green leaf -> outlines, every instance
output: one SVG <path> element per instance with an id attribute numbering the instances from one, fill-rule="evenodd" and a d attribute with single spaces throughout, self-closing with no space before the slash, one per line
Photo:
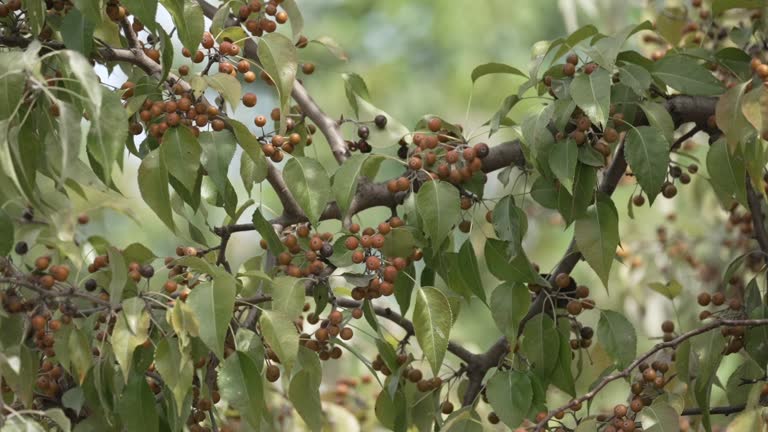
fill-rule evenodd
<path id="1" fill-rule="evenodd" d="M 474 407 L 468 406 L 455 411 L 447 417 L 440 432 L 483 432 L 484 428 L 480 417 L 474 409 Z"/>
<path id="2" fill-rule="evenodd" d="M 267 343 L 279 358 L 281 363 L 285 368 L 287 372 L 290 372 L 296 360 L 299 344 L 299 336 L 297 332 L 292 318 L 280 312 L 274 311 L 263 311 L 260 319 L 260 323 L 262 330 L 262 335 Z"/>
<path id="3" fill-rule="evenodd" d="M 182 126 L 169 128 L 163 138 L 163 142 L 159 149 L 161 153 L 161 157 L 167 166 L 168 174 L 177 180 L 183 187 L 186 194 L 191 197 L 195 191 L 198 178 L 198 170 L 200 166 L 200 161 L 202 149 L 197 137 L 193 134 L 189 128 Z"/>
<path id="4" fill-rule="evenodd" d="M 726 47 L 716 52 L 715 57 L 719 64 L 727 70 L 731 71 L 741 79 L 746 81 L 752 74 L 752 72 L 750 64 L 752 57 L 741 49 L 733 47 Z"/>
<path id="5" fill-rule="evenodd" d="M 474 294 L 487 306 L 486 295 L 479 271 L 479 267 L 477 259 L 477 255 L 472 244 L 471 239 L 468 238 L 462 245 L 459 251 L 457 258 L 459 265 L 458 267 L 460 275 L 464 283 L 470 290 Z"/>
<path id="6" fill-rule="evenodd" d="M 45 23 L 46 15 L 46 5 L 44 1 L 34 0 L 24 2 L 27 18 L 27 23 L 33 36 L 39 35 L 42 30 Z"/>
<path id="7" fill-rule="evenodd" d="M 5 76 L 0 82 L 0 120 L 6 120 L 14 113 L 15 109 L 20 102 L 24 93 L 24 84 L 26 80 L 25 76 L 21 71 L 17 72 L 7 71 L 5 66 L 0 66 L 0 72 Z M 16 57 L 8 53 L 4 53 L 0 56 L 0 60 L 4 62 L 11 62 L 19 60 Z"/>
<path id="8" fill-rule="evenodd" d="M 124 5 L 146 26 L 152 27 L 155 23 L 158 2 L 153 0 L 126 0 Z M 196 43 L 200 43 L 199 39 Z M 192 51 L 191 47 L 189 51 Z"/>
<path id="9" fill-rule="evenodd" d="M 571 329 L 569 320 L 565 318 L 558 319 L 559 342 L 558 347 L 559 347 L 558 362 L 551 376 L 551 383 L 572 397 L 576 397 L 576 392 L 573 374 L 572 375 L 571 367 L 573 356 L 570 346 L 569 337 Z"/>
<path id="10" fill-rule="evenodd" d="M 506 64 L 490 62 L 490 63 L 483 64 L 474 68 L 471 74 L 471 79 L 473 84 L 481 77 L 492 74 L 510 74 L 528 78 L 527 75 L 515 68 Z"/>
<path id="11" fill-rule="evenodd" d="M 159 432 L 159 418 L 156 407 L 155 398 L 143 374 L 133 373 L 130 380 L 127 380 L 127 385 L 123 391 L 117 409 L 126 430 L 138 430 L 150 432 Z"/>
<path id="12" fill-rule="evenodd" d="M 416 338 L 435 375 L 439 373 L 448 345 L 450 331 L 453 318 L 449 301 L 441 291 L 433 287 L 423 287 L 417 291 L 413 319 Z"/>
<path id="13" fill-rule="evenodd" d="M 183 406 L 186 396 L 191 391 L 194 368 L 189 351 L 184 351 L 180 350 L 177 340 L 172 338 L 163 338 L 158 344 L 155 350 L 154 360 L 157 371 L 163 379 L 164 383 L 171 391 L 177 406 Z"/>
<path id="14" fill-rule="evenodd" d="M 643 426 L 643 430 L 649 432 L 670 432 L 679 430 L 679 416 L 674 407 L 662 401 L 655 401 L 649 406 L 643 408 L 639 414 L 639 418 Z"/>
<path id="15" fill-rule="evenodd" d="M 733 406 L 737 405 L 746 404 L 749 400 L 749 393 L 745 391 L 744 381 L 752 380 L 756 377 L 763 376 L 763 369 L 758 364 L 753 361 L 747 359 L 738 366 L 728 378 L 727 383 L 725 388 L 729 404 Z"/>
<path id="16" fill-rule="evenodd" d="M 3 377 L 7 382 L 8 387 L 16 394 L 23 405 L 28 408 L 33 408 L 33 401 L 35 394 L 35 381 L 37 377 L 40 361 L 39 355 L 26 346 L 21 345 L 19 350 L 12 355 L 10 352 L 2 357 L 1 361 Z"/>
<path id="17" fill-rule="evenodd" d="M 573 100 L 594 123 L 605 125 L 608 118 L 611 100 L 611 75 L 607 70 L 600 68 L 589 74 L 580 74 L 575 77 L 571 83 L 570 88 L 570 94 Z"/>
<path id="18" fill-rule="evenodd" d="M 768 361 L 768 326 L 763 325 L 759 326 L 750 327 L 746 330 L 745 341 L 745 349 L 752 359 L 760 365 L 765 365 Z M 749 315 L 749 319 L 763 319 L 768 318 L 768 306 L 760 306 L 751 311 Z"/>
<path id="19" fill-rule="evenodd" d="M 502 105 L 499 109 L 494 115 L 489 122 L 490 126 L 489 133 L 489 138 L 498 131 L 507 118 L 507 115 L 514 106 L 522 99 L 517 95 L 510 95 L 505 98 Z"/>
<path id="20" fill-rule="evenodd" d="M 280 104 L 280 110 L 283 116 L 290 112 L 291 95 L 296 75 L 298 58 L 294 44 L 289 38 L 279 33 L 268 33 L 260 38 L 258 45 L 259 58 L 266 73 L 270 76 L 274 83 L 279 94 Z M 279 134 L 284 134 L 286 130 L 286 122 L 282 121 L 280 123 Z"/>
<path id="21" fill-rule="evenodd" d="M 523 338 L 520 348 L 521 352 L 526 356 L 532 367 L 532 373 L 541 380 L 545 387 L 550 382 L 551 376 L 558 364 L 559 352 L 559 334 L 552 318 L 545 314 L 540 314 L 529 320 L 524 329 Z"/>
<path id="22" fill-rule="evenodd" d="M 672 301 L 676 297 L 682 293 L 683 286 L 677 281 L 673 279 L 665 283 L 657 282 L 649 283 L 649 287 L 655 291 L 663 295 Z"/>
<path id="23" fill-rule="evenodd" d="M 724 89 L 723 85 L 705 68 L 699 64 L 695 58 L 683 55 L 668 55 L 655 63 L 652 75 L 663 82 L 670 87 L 684 94 L 692 96 L 713 96 L 721 94 Z"/>
<path id="24" fill-rule="evenodd" d="M 658 13 L 656 23 L 656 31 L 661 36 L 672 46 L 677 46 L 684 35 L 683 31 L 688 21 L 687 18 L 688 13 L 686 8 L 681 6 L 666 6 Z"/>
<path id="25" fill-rule="evenodd" d="M 193 53 L 196 52 L 202 38 L 203 33 L 205 29 L 204 15 L 200 5 L 196 2 L 184 0 L 160 0 L 160 2 L 169 12 L 177 29 L 177 34 L 183 46 Z M 154 16 L 151 21 L 145 21 L 146 25 L 154 22 Z"/>
<path id="26" fill-rule="evenodd" d="M 8 255 L 13 248 L 15 243 L 14 238 L 14 226 L 12 218 L 4 211 L 0 209 L 0 256 Z"/>
<path id="27" fill-rule="evenodd" d="M 73 387 L 66 391 L 62 396 L 62 406 L 72 410 L 79 414 L 85 402 L 83 391 L 82 387 Z"/>
<path id="28" fill-rule="evenodd" d="M 322 368 L 317 355 L 306 347 L 300 347 L 297 359 L 296 369 L 291 379 L 288 391 L 288 396 L 297 412 L 312 431 L 321 431 L 324 421 L 323 408 L 321 402 L 319 390 L 322 379 Z"/>
<path id="29" fill-rule="evenodd" d="M 272 283 L 272 292 L 273 310 L 281 312 L 288 316 L 299 316 L 304 305 L 305 293 L 304 283 L 297 278 L 285 276 L 281 276 L 274 279 Z"/>
<path id="30" fill-rule="evenodd" d="M 190 307 L 186 302 L 175 302 L 174 307 L 167 313 L 166 318 L 177 335 L 182 341 L 182 345 L 184 345 L 188 335 L 194 337 L 200 337 L 200 322 Z"/>
<path id="31" fill-rule="evenodd" d="M 618 214 L 612 200 L 604 195 L 598 195 L 596 203 L 587 210 L 587 215 L 575 221 L 574 236 L 578 248 L 591 268 L 597 273 L 606 288 L 608 287 L 608 282 L 611 266 L 619 243 Z"/>
<path id="32" fill-rule="evenodd" d="M 728 89 L 718 100 L 715 115 L 718 128 L 724 133 L 726 141 L 732 154 L 744 141 L 746 135 L 753 133 L 751 126 L 743 112 L 743 104 L 745 100 L 745 92 L 749 83 L 745 82 Z"/>
<path id="33" fill-rule="evenodd" d="M 264 240 L 267 242 L 268 249 L 276 256 L 285 250 L 285 247 L 276 233 L 274 228 L 263 216 L 260 208 L 254 212 L 252 220 L 256 229 Z"/>
<path id="34" fill-rule="evenodd" d="M 75 0 L 71 3 L 73 3 L 77 9 L 85 15 L 90 21 L 94 23 L 98 23 L 102 21 L 101 5 L 100 1 L 96 0 Z M 131 12 L 133 13 L 133 8 L 131 5 Z M 129 0 L 126 5 L 130 4 L 129 2 L 133 0 Z"/>
<path id="35" fill-rule="evenodd" d="M 364 80 L 359 74 L 352 73 L 341 74 L 345 84 L 345 93 L 348 101 L 354 112 L 356 117 L 360 118 L 360 111 L 357 103 L 358 99 L 364 99 L 370 101 L 370 95 Z"/>
<path id="36" fill-rule="evenodd" d="M 613 70 L 616 60 L 623 45 L 629 36 L 641 30 L 649 30 L 654 28 L 648 20 L 638 25 L 631 25 L 626 27 L 612 36 L 600 38 L 584 51 L 598 64 L 603 68 L 607 70 Z"/>
<path id="37" fill-rule="evenodd" d="M 361 176 L 368 176 L 369 174 L 365 172 L 364 168 L 370 156 L 369 154 L 355 154 L 346 160 L 337 170 L 333 176 L 332 183 L 333 194 L 342 215 L 346 214 L 357 190 L 358 181 Z M 371 176 L 368 180 L 374 180 Z"/>
<path id="38" fill-rule="evenodd" d="M 139 188 L 142 198 L 153 211 L 165 224 L 174 233 L 175 229 L 170 203 L 170 195 L 168 189 L 168 185 L 169 179 L 166 164 L 160 153 L 160 149 L 155 149 L 145 156 L 140 165 L 137 178 L 138 178 Z"/>
<path id="39" fill-rule="evenodd" d="M 438 181 L 430 181 L 421 186 L 416 196 L 416 207 L 422 219 L 429 222 L 424 228 L 426 234 L 435 250 L 439 250 L 440 246 L 449 235 L 453 227 L 458 221 L 460 217 L 460 203 L 458 190 L 448 182 Z"/>
<path id="40" fill-rule="evenodd" d="M 635 329 L 625 316 L 619 313 L 608 310 L 602 310 L 598 324 L 597 333 L 598 340 L 605 348 L 608 353 L 612 356 L 618 369 L 624 369 L 635 359 L 636 353 L 637 339 Z"/>
<path id="41" fill-rule="evenodd" d="M 413 252 L 413 248 L 417 245 L 413 234 L 413 230 L 406 228 L 394 228 L 385 236 L 385 243 L 381 250 L 384 255 L 389 257 L 400 256 L 407 256 Z"/>
<path id="42" fill-rule="evenodd" d="M 758 133 L 762 133 L 768 130 L 768 112 L 765 108 L 768 104 L 768 90 L 763 86 L 759 86 L 742 97 L 740 109 L 743 115 L 750 124 L 755 128 Z M 720 105 L 720 101 L 718 101 L 718 106 Z M 736 117 L 735 112 L 733 117 Z M 729 92 L 733 91 L 732 88 Z"/>
<path id="43" fill-rule="evenodd" d="M 220 359 L 224 356 L 224 341 L 233 311 L 236 293 L 236 284 L 234 278 L 224 271 L 218 271 L 213 277 L 212 283 L 202 284 L 194 289 L 189 295 L 187 302 L 200 324 L 200 338 Z"/>
<path id="44" fill-rule="evenodd" d="M 303 17 L 299 8 L 297 5 L 295 0 L 285 0 L 281 3 L 281 7 L 285 10 L 288 15 L 288 22 L 290 22 L 293 39 L 294 42 L 298 41 L 300 35 L 303 29 L 304 23 Z"/>
<path id="45" fill-rule="evenodd" d="M 381 391 L 375 401 L 374 410 L 376 418 L 383 427 L 398 432 L 406 432 L 409 409 L 403 389 L 396 389 L 391 392 L 387 391 Z M 397 380 L 388 378 L 387 383 L 393 383 L 397 384 Z"/>
<path id="46" fill-rule="evenodd" d="M 507 252 L 509 256 L 516 256 L 521 249 L 522 240 L 526 233 L 528 228 L 528 224 L 527 217 L 524 211 L 516 205 L 512 195 L 508 195 L 499 200 L 493 210 L 492 217 L 492 222 L 496 233 L 499 239 L 508 242 L 508 247 Z"/>
<path id="47" fill-rule="evenodd" d="M 245 125 L 237 121 L 228 118 L 227 121 L 235 135 L 236 140 L 242 148 L 244 152 L 254 163 L 254 181 L 258 183 L 262 181 L 266 178 L 268 170 L 268 164 L 261 148 L 261 145 L 257 139 L 248 129 Z"/>
<path id="48" fill-rule="evenodd" d="M 242 183 L 249 197 L 251 197 L 252 190 L 255 183 L 258 183 L 257 178 L 258 174 L 256 166 L 249 156 L 243 153 L 240 159 L 240 170 L 239 168 Z"/>
<path id="49" fill-rule="evenodd" d="M 761 8 L 765 6 L 764 0 L 713 0 L 712 7 L 712 11 L 715 16 L 727 10 L 738 8 L 753 9 L 757 9 Z"/>
<path id="50" fill-rule="evenodd" d="M 60 113 L 58 120 L 58 129 L 57 127 L 58 138 L 55 142 L 56 146 L 51 152 L 56 165 L 59 170 L 61 182 L 71 177 L 71 167 L 75 166 L 79 155 L 81 144 L 81 116 L 72 105 L 64 102 L 58 102 Z M 58 151 L 59 155 L 55 156 Z"/>
<path id="51" fill-rule="evenodd" d="M 326 36 L 322 36 L 317 38 L 310 41 L 310 43 L 317 43 L 325 48 L 333 55 L 338 59 L 344 61 L 348 61 L 348 57 L 346 53 L 343 48 L 339 45 L 337 41 L 330 37 Z"/>
<path id="52" fill-rule="evenodd" d="M 651 204 L 659 193 L 665 180 L 669 161 L 669 143 L 661 132 L 656 128 L 648 126 L 642 126 L 630 129 L 625 138 L 625 156 L 640 185 L 646 193 Z"/>
<path id="53" fill-rule="evenodd" d="M 712 432 L 710 414 L 710 398 L 717 371 L 721 362 L 725 345 L 725 339 L 719 331 L 711 331 L 695 338 L 696 343 L 700 348 L 699 366 L 697 370 L 698 373 L 695 380 L 693 391 L 695 399 L 702 411 L 701 420 L 705 430 L 708 432 Z"/>
<path id="54" fill-rule="evenodd" d="M 84 332 L 78 329 L 71 329 L 67 343 L 67 349 L 71 366 L 72 372 L 78 383 L 82 385 L 87 375 L 93 364 L 91 347 L 88 339 Z"/>
<path id="55" fill-rule="evenodd" d="M 546 281 L 536 272 L 523 250 L 520 250 L 514 258 L 510 258 L 508 252 L 509 247 L 508 243 L 500 240 L 488 238 L 485 243 L 484 252 L 488 269 L 498 280 L 525 283 L 534 283 L 544 285 L 548 285 Z"/>
<path id="56" fill-rule="evenodd" d="M 446 283 L 447 286 L 450 290 L 463 297 L 466 302 L 471 301 L 471 293 L 469 288 L 465 283 L 461 273 L 461 268 L 458 262 L 458 254 L 453 252 L 443 252 L 433 257 L 425 258 L 427 265 L 435 270 Z"/>
<path id="57" fill-rule="evenodd" d="M 555 142 L 550 150 L 548 160 L 549 166 L 556 178 L 571 192 L 572 186 L 576 170 L 578 158 L 578 147 L 575 141 L 570 137 L 562 141 Z"/>
<path id="58" fill-rule="evenodd" d="M 237 351 L 225 360 L 218 371 L 218 383 L 222 397 L 237 409 L 251 427 L 258 429 L 261 421 L 264 398 L 262 380 L 257 362 L 244 352 Z"/>
<path id="59" fill-rule="evenodd" d="M 222 95 L 225 100 L 229 103 L 233 111 L 238 107 L 242 93 L 242 88 L 239 80 L 231 75 L 223 73 L 217 73 L 213 75 L 205 75 L 204 78 L 208 85 Z"/>
<path id="60" fill-rule="evenodd" d="M 554 59 L 558 59 L 574 48 L 577 45 L 581 42 L 597 34 L 598 30 L 595 26 L 590 24 L 591 25 L 586 25 L 578 29 L 572 33 L 561 43 L 557 44 L 553 43 L 548 50 L 547 54 L 555 48 L 560 47 L 553 57 Z"/>
<path id="61" fill-rule="evenodd" d="M 317 160 L 305 157 L 294 157 L 286 163 L 283 171 L 283 175 L 289 190 L 307 216 L 310 222 L 316 227 L 321 216 L 327 205 L 331 195 L 330 179 L 322 165 Z"/>
<path id="62" fill-rule="evenodd" d="M 580 422 L 578 426 L 573 432 L 590 432 L 598 430 L 598 423 L 596 418 L 585 418 Z"/>
<path id="63" fill-rule="evenodd" d="M 647 69 L 632 63 L 626 63 L 619 68 L 619 81 L 632 89 L 637 95 L 643 97 L 646 95 L 651 84 L 652 79 L 650 73 Z"/>
<path id="64" fill-rule="evenodd" d="M 133 297 L 124 301 L 122 311 L 118 313 L 112 335 L 111 341 L 115 357 L 122 371 L 125 383 L 128 384 L 129 375 L 132 365 L 133 356 L 135 349 L 147 340 L 150 321 L 150 315 L 146 312 L 144 301 L 137 297 Z"/>
<path id="65" fill-rule="evenodd" d="M 727 432 L 746 432 L 757 431 L 764 429 L 765 423 L 762 416 L 762 409 L 750 409 L 741 413 L 732 420 L 728 425 Z"/>
<path id="66" fill-rule="evenodd" d="M 411 302 L 412 292 L 416 282 L 415 281 L 416 271 L 412 262 L 406 268 L 399 272 L 394 284 L 394 294 L 399 307 L 400 307 L 400 313 L 404 315 L 409 309 Z"/>
<path id="67" fill-rule="evenodd" d="M 511 345 L 514 345 L 517 340 L 520 329 L 520 322 L 527 314 L 531 301 L 531 296 L 526 285 L 515 282 L 505 282 L 496 287 L 491 295 L 490 304 L 491 314 L 495 323 L 497 328 L 506 336 Z"/>
<path id="68" fill-rule="evenodd" d="M 235 152 L 236 145 L 234 135 L 228 131 L 224 130 L 217 132 L 202 132 L 200 135 L 200 146 L 202 149 L 202 163 L 208 175 L 221 195 L 225 195 L 228 189 L 232 187 L 228 177 L 228 169 Z"/>
<path id="69" fill-rule="evenodd" d="M 139 243 L 132 243 L 123 250 L 123 256 L 127 262 L 136 262 L 141 264 L 145 264 L 149 263 L 158 257 L 150 250 L 145 246 Z"/>
<path id="70" fill-rule="evenodd" d="M 691 353 L 691 344 L 689 340 L 685 340 L 678 347 L 675 359 L 675 368 L 681 381 L 689 385 L 691 381 L 690 361 Z"/>
<path id="71" fill-rule="evenodd" d="M 674 132 L 676 128 L 671 116 L 663 104 L 647 101 L 640 104 L 641 108 L 645 114 L 650 126 L 654 127 L 660 131 L 669 143 L 674 142 Z"/>
<path id="72" fill-rule="evenodd" d="M 94 23 L 77 9 L 70 9 L 64 17 L 61 23 L 60 32 L 64 43 L 67 48 L 78 52 L 89 57 L 93 47 L 93 35 L 95 28 Z"/>
<path id="73" fill-rule="evenodd" d="M 732 154 L 728 149 L 725 139 L 721 138 L 714 143 L 710 145 L 706 160 L 707 169 L 713 188 L 723 202 L 724 206 L 730 205 L 730 201 L 734 199 L 748 209 L 746 193 L 746 169 L 744 159 L 742 154 L 739 150 Z"/>
<path id="74" fill-rule="evenodd" d="M 355 113 L 356 117 L 362 121 L 370 121 L 379 115 L 384 116 L 387 120 L 386 126 L 382 129 L 375 127 L 370 128 L 368 137 L 366 140 L 372 147 L 379 148 L 383 148 L 392 146 L 398 143 L 401 138 L 410 139 L 410 130 L 399 121 L 384 111 L 373 105 L 370 100 L 370 96 L 363 80 L 359 75 L 346 73 L 341 75 L 345 82 L 346 95 L 349 102 Z"/>
<path id="75" fill-rule="evenodd" d="M 526 374 L 513 370 L 506 371 L 497 371 L 488 381 L 486 390 L 486 394 L 489 402 L 501 421 L 511 429 L 519 427 L 526 418 L 531 408 L 533 396 L 533 389 L 529 378 Z"/>
<path id="76" fill-rule="evenodd" d="M 535 157 L 542 153 L 550 144 L 554 142 L 554 138 L 548 127 L 553 118 L 554 112 L 554 105 L 550 104 L 537 111 L 530 112 L 524 119 L 521 125 L 521 131 L 525 142 Z"/>
<path id="77" fill-rule="evenodd" d="M 109 247 L 107 253 L 109 260 L 109 265 L 108 267 L 111 273 L 111 277 L 109 285 L 109 292 L 112 305 L 118 305 L 121 301 L 124 288 L 128 280 L 128 273 L 127 264 L 122 254 L 115 247 Z"/>

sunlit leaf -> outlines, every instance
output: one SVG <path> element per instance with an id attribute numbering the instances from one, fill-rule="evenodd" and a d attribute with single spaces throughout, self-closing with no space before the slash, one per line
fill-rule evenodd
<path id="1" fill-rule="evenodd" d="M 448 300 L 442 292 L 432 287 L 423 287 L 417 291 L 413 320 L 416 336 L 422 350 L 427 358 L 435 376 L 439 373 L 448 345 L 448 340 L 452 323 L 452 312 Z"/>

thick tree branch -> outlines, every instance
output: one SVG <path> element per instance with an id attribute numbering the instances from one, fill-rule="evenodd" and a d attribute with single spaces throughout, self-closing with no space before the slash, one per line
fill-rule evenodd
<path id="1" fill-rule="evenodd" d="M 628 378 L 634 369 L 644 362 L 656 353 L 664 349 L 671 348 L 675 348 L 685 341 L 698 335 L 723 327 L 751 327 L 768 325 L 768 319 L 726 320 L 720 320 L 718 319 L 708 324 L 685 333 L 667 342 L 660 343 L 637 358 L 624 369 L 619 372 L 609 375 L 600 380 L 589 392 L 578 398 L 572 400 L 567 404 L 549 412 L 547 416 L 536 425 L 534 431 L 540 431 L 546 428 L 548 423 L 553 417 L 559 413 L 564 412 L 572 407 L 577 406 L 592 399 L 604 388 L 610 383 L 619 379 Z"/>

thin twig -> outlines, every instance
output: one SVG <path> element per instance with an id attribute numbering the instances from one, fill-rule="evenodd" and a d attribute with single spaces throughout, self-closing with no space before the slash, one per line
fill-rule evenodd
<path id="1" fill-rule="evenodd" d="M 591 400 L 610 383 L 616 380 L 629 377 L 633 370 L 656 353 L 664 349 L 675 348 L 683 342 L 698 335 L 723 327 L 751 327 L 768 325 L 768 319 L 724 320 L 717 319 L 708 324 L 685 333 L 667 342 L 660 343 L 656 345 L 651 349 L 638 357 L 624 369 L 619 372 L 606 376 L 595 385 L 591 390 L 580 397 L 572 400 L 567 404 L 549 412 L 546 417 L 539 422 L 534 428 L 534 432 L 544 430 L 549 422 L 556 414 L 564 412 L 570 408 Z"/>

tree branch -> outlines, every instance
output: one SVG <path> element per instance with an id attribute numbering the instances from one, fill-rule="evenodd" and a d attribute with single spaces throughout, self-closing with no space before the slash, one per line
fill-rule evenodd
<path id="1" fill-rule="evenodd" d="M 743 411 L 746 407 L 746 404 L 739 404 L 741 405 L 728 406 L 714 407 L 709 409 L 709 413 L 713 415 L 726 415 L 726 416 Z M 697 408 L 688 408 L 683 410 L 681 414 L 683 416 L 695 416 L 700 415 L 704 412 L 701 408 L 695 407 Z"/>
<path id="2" fill-rule="evenodd" d="M 303 85 L 296 79 L 293 84 L 291 95 L 294 100 L 301 109 L 302 113 L 307 116 L 313 121 L 324 136 L 330 147 L 337 162 L 341 165 L 350 155 L 341 132 L 339 123 L 323 112 L 323 111 L 308 93 Z M 249 38 L 244 41 L 243 57 L 247 58 L 260 65 L 258 53 L 258 45 L 254 40 Z M 204 15 L 210 19 L 214 17 L 219 8 L 203 0 L 197 0 L 203 11 Z M 230 26 L 238 26 L 241 24 L 231 16 L 226 22 L 225 27 Z"/>
<path id="3" fill-rule="evenodd" d="M 768 319 L 748 319 L 746 320 L 716 320 L 711 323 L 682 334 L 674 339 L 667 342 L 659 343 L 629 364 L 626 368 L 619 372 L 606 376 L 595 385 L 592 390 L 580 397 L 572 400 L 567 404 L 549 412 L 547 416 L 538 423 L 534 428 L 534 432 L 544 430 L 547 426 L 547 424 L 554 416 L 582 403 L 592 399 L 606 386 L 610 383 L 616 380 L 629 377 L 632 371 L 657 352 L 669 348 L 675 348 L 684 341 L 696 336 L 721 327 L 733 327 L 737 326 L 750 327 L 768 325 Z"/>
<path id="4" fill-rule="evenodd" d="M 347 147 L 344 138 L 341 133 L 339 122 L 326 115 L 309 94 L 306 89 L 300 82 L 295 81 L 291 95 L 301 109 L 302 113 L 306 115 L 313 121 L 324 136 L 330 147 L 337 162 L 341 164 L 351 155 Z"/>
<path id="5" fill-rule="evenodd" d="M 752 220 L 755 237 L 762 252 L 768 255 L 768 233 L 765 226 L 765 216 L 762 209 L 762 204 L 763 200 L 762 195 L 755 190 L 753 186 L 749 175 L 747 173 L 746 180 L 746 187 L 748 204 L 752 216 Z"/>

